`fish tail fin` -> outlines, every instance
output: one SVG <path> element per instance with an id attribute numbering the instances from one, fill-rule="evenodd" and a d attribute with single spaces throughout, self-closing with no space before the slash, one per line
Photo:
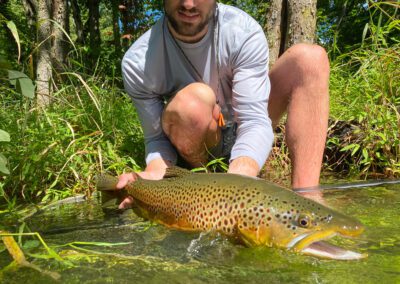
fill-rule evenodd
<path id="1" fill-rule="evenodd" d="M 102 207 L 105 208 L 117 206 L 121 200 L 123 195 L 121 190 L 117 189 L 117 187 L 116 186 L 119 180 L 118 178 L 107 174 L 103 174 L 98 176 L 97 177 L 97 183 L 96 187 L 98 191 L 101 191 L 101 199 Z"/>
<path id="2" fill-rule="evenodd" d="M 104 174 L 97 176 L 97 183 L 96 187 L 98 191 L 111 191 L 118 190 L 116 187 L 117 184 L 119 180 L 118 178 L 110 175 Z"/>

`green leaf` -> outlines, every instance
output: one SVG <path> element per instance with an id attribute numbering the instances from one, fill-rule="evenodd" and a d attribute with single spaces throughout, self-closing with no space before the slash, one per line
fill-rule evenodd
<path id="1" fill-rule="evenodd" d="M 10 21 L 8 21 L 7 24 L 7 26 L 11 32 L 17 44 L 18 50 L 18 62 L 19 64 L 21 53 L 21 49 L 19 36 L 17 28 L 14 22 Z"/>
<path id="2" fill-rule="evenodd" d="M 27 98 L 34 98 L 35 91 L 35 87 L 33 84 L 31 79 L 29 78 L 24 78 L 22 79 L 18 79 L 17 82 L 17 91 Z"/>
<path id="3" fill-rule="evenodd" d="M 14 70 L 8 70 L 8 78 L 10 82 L 13 86 L 16 86 L 16 83 L 17 79 L 23 78 L 27 78 L 27 75 L 21 72 Z"/>
<path id="4" fill-rule="evenodd" d="M 8 142 L 10 141 L 10 137 L 9 133 L 5 131 L 0 129 L 0 142 L 5 141 L 3 142 Z"/>
<path id="5" fill-rule="evenodd" d="M 359 148 L 360 146 L 357 144 L 350 144 L 346 146 L 341 149 L 340 151 L 343 152 L 354 148 L 357 147 Z"/>
<path id="6" fill-rule="evenodd" d="M 7 174 L 11 174 L 10 173 L 7 167 L 6 168 L 7 162 L 7 161 L 6 157 L 2 154 L 0 152 L 0 172 L 9 175 Z"/>
<path id="7" fill-rule="evenodd" d="M 358 150 L 359 150 L 360 146 L 359 144 L 355 144 L 355 145 L 351 154 L 352 157 Z"/>
<path id="8" fill-rule="evenodd" d="M 10 83 L 15 86 L 18 92 L 26 97 L 30 98 L 34 98 L 35 88 L 31 79 L 25 74 L 21 72 L 14 70 L 8 70 L 8 75 Z"/>
<path id="9" fill-rule="evenodd" d="M 369 28 L 369 24 L 367 23 L 364 28 L 362 35 L 362 39 L 361 46 L 363 46 L 366 38 L 367 33 Z"/>

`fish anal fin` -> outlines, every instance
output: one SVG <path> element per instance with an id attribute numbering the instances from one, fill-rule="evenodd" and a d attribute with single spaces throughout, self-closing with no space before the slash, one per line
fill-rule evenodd
<path id="1" fill-rule="evenodd" d="M 190 172 L 192 171 L 176 166 L 171 167 L 167 168 L 163 178 L 168 178 L 181 177 L 186 176 L 194 173 Z"/>

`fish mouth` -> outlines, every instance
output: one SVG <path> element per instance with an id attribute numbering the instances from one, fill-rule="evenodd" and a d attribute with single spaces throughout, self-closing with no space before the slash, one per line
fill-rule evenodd
<path id="1" fill-rule="evenodd" d="M 357 260 L 362 259 L 367 257 L 368 255 L 364 253 L 360 253 L 348 250 L 328 243 L 323 240 L 326 240 L 332 238 L 337 235 L 347 236 L 352 237 L 357 235 L 360 233 L 342 234 L 332 230 L 326 231 L 320 231 L 309 233 L 302 234 L 295 238 L 289 243 L 287 247 L 295 251 L 300 252 L 307 255 L 315 256 L 321 258 L 337 260 Z"/>

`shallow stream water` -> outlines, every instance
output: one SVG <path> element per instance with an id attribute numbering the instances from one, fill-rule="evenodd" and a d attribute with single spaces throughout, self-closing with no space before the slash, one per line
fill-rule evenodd
<path id="1" fill-rule="evenodd" d="M 154 225 L 137 217 L 130 210 L 123 213 L 114 211 L 104 213 L 96 197 L 92 200 L 54 206 L 37 213 L 26 221 L 28 228 L 32 231 L 39 232 L 47 244 L 69 263 L 65 263 L 51 259 L 41 259 L 27 255 L 28 259 L 41 268 L 59 273 L 61 277 L 59 283 L 364 283 L 400 283 L 400 184 L 392 184 L 373 187 L 351 188 L 344 190 L 327 191 L 325 197 L 327 204 L 340 211 L 357 218 L 365 224 L 366 230 L 359 239 L 333 239 L 332 243 L 360 252 L 368 253 L 368 258 L 357 261 L 346 261 L 324 260 L 272 248 L 247 248 L 230 242 L 221 236 L 213 234 L 186 233 L 166 228 L 160 225 Z M 0 281 L 4 283 L 57 283 L 47 275 L 29 268 L 18 268 L 17 270 L 4 272 Z M 8 265 L 12 260 L 6 251 L 1 251 L 0 256 L 0 269 Z M 45 253 L 42 246 L 25 250 L 36 254 Z M 126 243 L 116 246 L 105 246 L 100 242 L 113 243 Z M 93 244 L 87 245 L 76 242 L 98 242 L 97 246 Z M 75 242 L 76 248 L 62 245 Z M 33 238 L 22 237 L 27 240 Z"/>

